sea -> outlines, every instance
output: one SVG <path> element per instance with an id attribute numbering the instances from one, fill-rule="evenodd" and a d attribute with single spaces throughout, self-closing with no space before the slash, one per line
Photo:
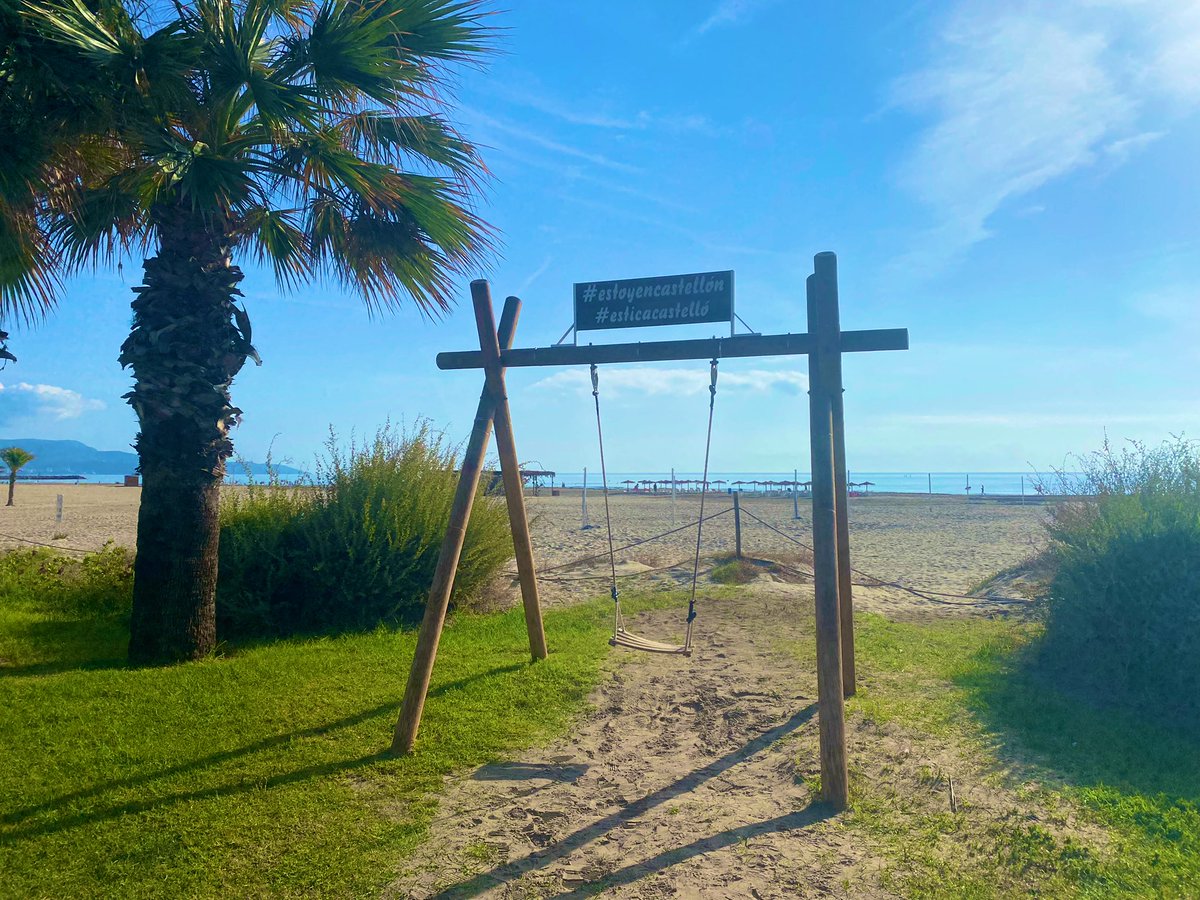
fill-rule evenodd
<path id="1" fill-rule="evenodd" d="M 1075 493 L 1083 478 L 1078 473 L 1062 472 L 879 472 L 850 470 L 848 480 L 854 485 L 851 489 L 860 493 L 882 493 L 1004 496 L 1037 495 L 1039 486 L 1045 494 Z M 776 493 L 790 491 L 793 480 L 803 483 L 811 479 L 811 473 L 802 470 L 795 472 L 714 472 L 709 475 L 710 489 Z M 609 472 L 608 485 L 610 490 L 631 491 L 670 490 L 670 471 Z M 540 480 L 541 486 L 581 488 L 585 483 L 585 473 L 580 472 L 557 472 L 552 479 L 545 477 Z M 696 489 L 701 478 L 700 472 L 678 470 L 674 474 L 679 490 Z M 101 484 L 122 483 L 125 473 L 117 474 L 88 474 L 80 482 Z M 245 484 L 252 480 L 262 484 L 266 479 L 262 476 L 248 477 L 243 472 L 226 476 L 226 483 Z M 586 475 L 586 484 L 589 489 L 600 489 L 601 480 L 599 471 L 588 471 Z M 280 476 L 284 483 L 304 479 L 302 474 Z M 47 482 L 65 484 L 71 482 Z"/>
<path id="2" fill-rule="evenodd" d="M 1039 486 L 1046 494 L 1061 494 L 1077 491 L 1083 479 L 1079 473 L 1061 472 L 879 472 L 850 470 L 847 481 L 857 486 L 850 489 L 863 493 L 879 493 L 1018 496 L 1037 495 Z M 709 474 L 709 487 L 721 490 L 739 489 L 745 492 L 777 492 L 790 490 L 793 482 L 803 483 L 811 480 L 811 473 L 801 470 L 797 472 L 714 472 Z M 671 472 L 615 472 L 608 474 L 608 489 L 627 490 L 670 490 Z M 555 487 L 578 488 L 584 486 L 584 472 L 557 472 L 552 480 Z M 702 476 L 700 472 L 677 470 L 674 476 L 677 482 L 692 482 L 691 487 L 696 487 Z M 587 488 L 601 488 L 600 472 L 590 471 L 586 474 Z M 541 483 L 548 486 L 550 479 L 544 478 Z"/>

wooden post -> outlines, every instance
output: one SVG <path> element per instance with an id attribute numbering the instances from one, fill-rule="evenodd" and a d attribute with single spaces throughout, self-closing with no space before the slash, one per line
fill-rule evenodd
<path id="1" fill-rule="evenodd" d="M 671 467 L 671 498 L 672 526 L 674 527 L 676 523 L 676 480 L 674 467 Z"/>
<path id="2" fill-rule="evenodd" d="M 736 491 L 733 494 L 733 506 L 735 530 L 735 557 L 740 560 L 742 557 L 742 537 L 740 507 L 740 492 Z"/>
<path id="3" fill-rule="evenodd" d="M 798 470 L 794 469 L 793 484 L 792 483 L 793 505 L 793 520 L 800 520 L 798 491 L 799 487 L 798 476 Z"/>
<path id="4" fill-rule="evenodd" d="M 463 460 L 447 530 L 442 543 L 429 596 L 421 625 L 401 712 L 395 727 L 392 751 L 400 753 L 411 752 L 415 744 L 454 580 L 486 454 L 495 406 L 492 394 L 486 386 L 481 393 L 473 427 Z M 507 348 L 511 347 L 520 311 L 520 301 L 509 297 L 502 314 L 497 342 Z"/>
<path id="5" fill-rule="evenodd" d="M 814 353 L 810 356 L 810 419 L 816 635 L 822 799 L 840 811 L 847 806 L 849 799 L 841 652 L 836 511 L 833 420 L 833 405 L 826 380 L 830 355 L 839 353 L 837 331 L 830 333 L 820 322 L 822 281 L 815 273 L 807 279 L 809 330 L 815 339 Z"/>
<path id="6" fill-rule="evenodd" d="M 844 697 L 854 696 L 856 688 L 851 558 L 849 544 L 848 501 L 848 471 L 846 465 L 845 433 L 841 355 L 840 349 L 824 362 L 827 374 L 822 373 L 822 384 L 830 396 L 832 412 L 835 485 L 835 509 L 837 532 L 839 607 Z M 840 336 L 840 319 L 836 256 L 832 253 L 822 253 L 815 256 L 814 273 L 821 289 L 817 295 L 818 311 L 817 323 L 823 335 L 832 335 L 835 342 Z"/>
<path id="7" fill-rule="evenodd" d="M 523 494 L 523 483 L 517 454 L 496 331 L 489 284 L 484 280 L 472 281 L 471 287 L 486 381 L 495 405 L 494 422 L 497 448 L 514 546 L 531 654 L 534 660 L 545 659 L 547 652 L 530 535 Z"/>

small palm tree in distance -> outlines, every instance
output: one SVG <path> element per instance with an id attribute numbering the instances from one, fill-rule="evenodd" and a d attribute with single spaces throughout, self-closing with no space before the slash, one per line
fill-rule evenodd
<path id="1" fill-rule="evenodd" d="M 23 449 L 15 446 L 0 450 L 0 460 L 9 467 L 8 494 L 6 506 L 14 506 L 14 494 L 18 471 L 27 464 L 35 459 L 34 455 Z"/>

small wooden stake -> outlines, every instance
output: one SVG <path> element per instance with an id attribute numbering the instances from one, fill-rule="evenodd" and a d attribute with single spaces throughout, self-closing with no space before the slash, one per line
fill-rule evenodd
<path id="1" fill-rule="evenodd" d="M 816 635 L 822 799 L 840 811 L 849 805 L 849 793 L 841 651 L 834 457 L 833 406 L 826 382 L 829 353 L 837 353 L 837 333 L 823 330 L 819 318 L 820 279 L 814 274 L 807 279 L 810 333 L 816 338 L 814 352 L 810 359 L 810 430 L 812 465 L 812 490 Z"/>
<path id="2" fill-rule="evenodd" d="M 733 506 L 735 530 L 735 557 L 740 560 L 742 557 L 742 535 L 740 505 L 740 492 L 734 490 L 733 497 Z"/>
<path id="3" fill-rule="evenodd" d="M 464 456 L 447 530 L 442 543 L 432 585 L 421 625 L 401 712 L 395 727 L 392 751 L 400 753 L 411 752 L 415 744 L 448 605 L 474 499 L 476 495 L 487 450 L 495 406 L 491 392 L 485 385 L 480 397 L 474 424 Z M 520 301 L 509 297 L 502 314 L 498 339 L 505 348 L 511 347 L 520 311 Z"/>
<path id="4" fill-rule="evenodd" d="M 833 422 L 834 492 L 837 533 L 839 606 L 844 697 L 854 696 L 856 688 L 851 558 L 849 544 L 848 498 L 842 370 L 840 346 L 837 352 L 830 353 L 822 377 L 822 385 L 830 394 Z M 820 282 L 821 289 L 816 296 L 818 307 L 817 325 L 821 330 L 818 347 L 823 339 L 839 340 L 840 324 L 836 255 L 822 252 L 815 257 L 814 275 Z"/>
<path id="5" fill-rule="evenodd" d="M 545 659 L 548 653 L 544 632 L 531 540 L 524 501 L 522 477 L 520 471 L 495 325 L 489 285 L 486 281 L 476 280 L 471 286 L 486 381 L 495 406 L 494 419 L 495 434 L 519 577 L 531 655 L 534 660 Z"/>

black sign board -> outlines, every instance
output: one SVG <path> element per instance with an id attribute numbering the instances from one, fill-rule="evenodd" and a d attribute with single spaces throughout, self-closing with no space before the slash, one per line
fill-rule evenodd
<path id="1" fill-rule="evenodd" d="M 578 283 L 574 285 L 575 331 L 733 321 L 733 270 L 706 273 Z"/>

